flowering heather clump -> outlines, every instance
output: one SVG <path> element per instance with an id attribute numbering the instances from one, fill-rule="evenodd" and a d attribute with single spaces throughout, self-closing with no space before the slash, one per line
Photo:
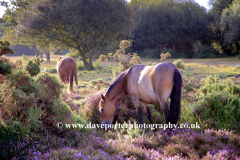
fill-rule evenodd
<path id="1" fill-rule="evenodd" d="M 85 98 L 84 103 L 84 107 L 81 109 L 84 110 L 79 112 L 84 114 L 84 119 L 85 117 L 87 121 L 92 123 L 93 124 L 100 124 L 100 114 L 99 110 L 98 105 L 100 101 L 102 92 L 97 92 L 99 93 L 93 94 Z"/>
<path id="2" fill-rule="evenodd" d="M 59 134 L 54 134 L 48 131 L 36 133 L 30 133 L 29 136 L 17 140 L 17 138 L 5 145 L 0 145 L 1 159 L 23 158 L 24 159 L 150 159 L 182 159 L 206 159 L 204 160 L 213 159 L 240 159 L 240 136 L 223 130 L 218 131 L 210 130 L 205 130 L 205 132 L 198 132 L 187 129 L 185 130 L 178 130 L 173 134 L 168 135 L 165 131 L 153 132 L 148 132 L 135 138 L 130 139 L 120 136 L 117 138 L 103 138 L 105 134 L 99 131 L 98 136 L 93 132 L 87 134 L 85 133 L 71 131 Z"/>

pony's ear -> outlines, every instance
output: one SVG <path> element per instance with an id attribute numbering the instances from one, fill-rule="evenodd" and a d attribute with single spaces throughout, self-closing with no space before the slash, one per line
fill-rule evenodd
<path id="1" fill-rule="evenodd" d="M 101 94 L 101 98 L 104 102 L 105 101 L 105 97 Z"/>
<path id="2" fill-rule="evenodd" d="M 57 60 L 60 61 L 58 60 L 63 59 L 63 57 L 61 57 Z"/>

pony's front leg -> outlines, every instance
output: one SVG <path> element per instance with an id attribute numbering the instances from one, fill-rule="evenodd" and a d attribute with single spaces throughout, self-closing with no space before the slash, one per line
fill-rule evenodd
<path id="1" fill-rule="evenodd" d="M 155 124 L 153 122 L 152 113 L 151 115 L 150 105 L 145 103 L 143 103 L 146 109 L 147 115 L 147 117 L 151 123 L 151 124 Z"/>
<path id="2" fill-rule="evenodd" d="M 141 104 L 139 98 L 135 97 L 132 97 L 132 100 L 137 110 L 138 115 L 139 123 L 143 125 L 142 112 Z"/>

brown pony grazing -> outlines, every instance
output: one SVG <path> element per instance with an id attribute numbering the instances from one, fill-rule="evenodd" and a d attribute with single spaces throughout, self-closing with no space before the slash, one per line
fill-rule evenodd
<path id="1" fill-rule="evenodd" d="M 136 65 L 130 68 L 121 74 L 119 78 L 109 87 L 107 92 L 105 96 L 102 95 L 101 99 L 99 103 L 99 109 L 101 113 L 101 124 L 112 124 L 114 119 L 116 110 L 115 105 L 116 102 L 127 95 L 130 95 L 135 106 L 136 107 L 140 124 L 143 124 L 142 111 L 140 101 L 146 108 L 147 112 L 147 116 L 151 123 L 153 124 L 152 116 L 150 110 L 149 104 L 155 104 L 160 103 L 161 108 L 165 116 L 166 123 L 176 124 L 180 120 L 181 104 L 182 81 L 182 77 L 179 71 L 176 66 L 171 63 L 164 62 L 153 66 Z M 168 109 L 167 102 L 169 97 L 171 98 L 170 107 L 170 112 Z"/>
<path id="2" fill-rule="evenodd" d="M 75 76 L 75 80 L 77 88 L 77 93 L 79 93 L 78 89 L 77 72 L 77 67 L 75 59 L 71 57 L 65 57 L 67 58 L 60 57 L 57 63 L 57 64 L 56 68 L 59 76 L 61 80 L 61 82 L 70 84 L 68 86 L 68 93 L 72 93 L 73 91 L 73 76 Z"/>

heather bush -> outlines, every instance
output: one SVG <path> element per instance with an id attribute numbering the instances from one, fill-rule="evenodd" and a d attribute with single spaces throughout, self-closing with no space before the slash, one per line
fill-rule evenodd
<path id="1" fill-rule="evenodd" d="M 59 131 L 56 127 L 56 122 L 69 123 L 87 123 L 78 116 L 72 113 L 71 108 L 65 103 L 60 100 L 62 86 L 56 78 L 45 74 L 39 75 L 35 81 L 26 71 L 21 70 L 17 70 L 12 74 L 7 76 L 6 80 L 2 88 L 1 93 L 0 101 L 1 111 L 0 117 L 1 123 L 1 127 L 4 132 L 4 136 L 12 135 L 17 136 L 22 136 L 27 134 L 31 131 L 38 131 L 48 129 L 54 131 Z M 77 129 L 80 130 L 87 131 L 87 129 Z M 9 127 L 15 129 L 8 129 Z"/>
<path id="2" fill-rule="evenodd" d="M 206 78 L 201 81 L 202 85 L 198 91 L 199 95 L 198 102 L 193 105 L 193 113 L 195 120 L 202 124 L 202 127 L 220 129 L 225 128 L 223 129 L 234 130 L 238 132 L 240 131 L 240 125 L 239 127 L 240 121 L 240 85 L 235 85 L 230 78 L 224 80 L 220 80 L 217 76 L 213 77 L 208 75 Z"/>
<path id="3" fill-rule="evenodd" d="M 41 99 L 42 100 L 45 102 L 48 102 L 46 103 L 51 104 L 54 100 L 59 99 L 62 92 L 63 85 L 58 81 L 60 80 L 55 77 L 45 73 L 46 74 L 41 74 L 37 77 L 36 81 L 38 84 L 40 89 Z"/>
<path id="4" fill-rule="evenodd" d="M 26 67 L 26 71 L 28 71 L 31 76 L 34 76 L 38 74 L 39 72 L 40 74 L 40 69 L 39 65 L 31 60 L 29 60 L 27 66 Z"/>
<path id="5" fill-rule="evenodd" d="M 11 94 L 11 90 L 10 92 L 9 89 L 13 89 L 13 87 L 16 91 L 17 89 L 21 90 L 28 95 L 32 94 L 30 93 L 35 93 L 35 95 L 38 95 L 39 93 L 39 88 L 35 81 L 34 80 L 26 71 L 22 70 L 15 70 L 17 71 L 12 74 L 11 74 L 6 77 L 5 88 L 7 92 L 1 92 L 4 94 L 9 93 L 7 94 Z"/>

